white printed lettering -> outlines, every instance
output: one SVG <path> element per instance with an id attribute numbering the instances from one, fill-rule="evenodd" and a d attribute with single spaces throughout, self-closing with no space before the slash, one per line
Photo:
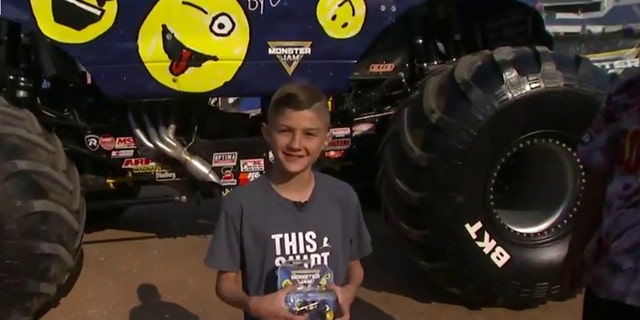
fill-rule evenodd
<path id="1" fill-rule="evenodd" d="M 318 238 L 315 232 L 311 231 L 306 232 L 295 232 L 271 235 L 271 239 L 273 240 L 276 257 L 274 261 L 274 266 L 280 266 L 288 261 L 295 261 L 300 260 L 309 261 L 304 265 L 310 267 L 321 264 L 327 265 L 330 254 L 330 251 L 321 252 L 317 252 L 320 245 L 317 241 Z M 329 237 L 323 237 L 322 242 L 329 244 Z"/>
<path id="2" fill-rule="evenodd" d="M 484 254 L 489 256 L 492 261 L 498 268 L 502 268 L 511 258 L 510 254 L 500 246 L 496 242 L 487 231 L 483 231 L 483 236 L 482 241 L 475 241 L 476 245 L 481 248 Z M 468 233 L 474 241 L 478 238 L 478 231 L 482 230 L 483 224 L 479 221 L 472 225 L 468 223 L 464 225 Z"/>

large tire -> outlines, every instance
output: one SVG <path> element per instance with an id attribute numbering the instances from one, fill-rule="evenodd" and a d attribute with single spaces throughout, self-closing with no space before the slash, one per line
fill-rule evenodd
<path id="1" fill-rule="evenodd" d="M 558 54 L 544 48 L 504 47 L 491 51 L 482 51 L 462 58 L 454 65 L 446 66 L 425 79 L 395 114 L 388 132 L 381 145 L 381 163 L 377 184 L 387 221 L 404 235 L 413 256 L 436 283 L 459 295 L 470 307 L 495 306 L 519 309 L 533 307 L 551 300 L 565 300 L 582 290 L 577 287 L 570 296 L 559 296 L 559 274 L 572 229 L 573 213 L 580 208 L 581 191 L 584 187 L 583 170 L 574 152 L 577 142 L 603 103 L 609 84 L 606 74 L 583 57 Z"/>
<path id="2" fill-rule="evenodd" d="M 0 319 L 32 319 L 43 314 L 68 292 L 79 274 L 82 263 L 81 245 L 85 220 L 85 203 L 81 194 L 80 181 L 77 169 L 67 158 L 60 140 L 54 134 L 43 129 L 31 112 L 13 107 L 0 97 Z"/>

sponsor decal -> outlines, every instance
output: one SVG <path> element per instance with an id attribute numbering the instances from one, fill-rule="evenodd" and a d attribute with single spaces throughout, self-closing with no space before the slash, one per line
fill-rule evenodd
<path id="1" fill-rule="evenodd" d="M 352 126 L 352 135 L 355 136 L 361 135 L 363 134 L 374 133 L 375 127 L 376 126 L 372 123 L 364 122 L 366 123 L 359 123 Z"/>
<path id="2" fill-rule="evenodd" d="M 133 157 L 134 153 L 134 150 L 114 150 L 112 151 L 111 152 L 111 158 L 126 158 Z"/>
<path id="3" fill-rule="evenodd" d="M 347 127 L 343 127 L 341 128 L 331 128 L 330 131 L 331 133 L 333 138 L 342 138 L 351 135 L 351 128 Z"/>
<path id="4" fill-rule="evenodd" d="M 221 180 L 221 185 L 224 186 L 233 186 L 237 185 L 237 181 L 233 172 L 233 167 L 223 167 L 221 171 L 222 174 L 220 178 Z"/>
<path id="5" fill-rule="evenodd" d="M 224 152 L 220 153 L 214 153 L 213 156 L 212 162 L 212 166 L 217 167 L 225 167 L 229 166 L 234 167 L 237 163 L 238 153 L 236 152 Z"/>
<path id="6" fill-rule="evenodd" d="M 224 188 L 221 192 L 221 196 L 223 197 L 230 193 L 233 190 L 230 188 Z"/>
<path id="7" fill-rule="evenodd" d="M 131 169 L 135 173 L 151 173 L 161 171 L 163 170 L 162 167 L 151 160 L 147 158 L 129 158 L 124 160 L 122 168 L 127 169 Z"/>
<path id="8" fill-rule="evenodd" d="M 238 185 L 241 186 L 245 185 L 261 176 L 261 172 L 242 172 L 239 174 L 238 181 Z"/>
<path id="9" fill-rule="evenodd" d="M 136 144 L 135 139 L 134 137 L 117 137 L 115 141 L 115 148 L 118 149 L 134 149 L 136 148 Z"/>
<path id="10" fill-rule="evenodd" d="M 476 240 L 475 243 L 481 249 L 484 254 L 489 256 L 491 260 L 498 268 L 502 268 L 510 259 L 511 255 L 499 245 L 497 243 L 485 229 L 482 236 L 480 241 L 479 231 L 483 228 L 482 222 L 478 221 L 473 225 L 468 224 L 470 223 L 465 224 L 465 228 L 473 240 Z"/>
<path id="11" fill-rule="evenodd" d="M 387 63 L 383 64 L 371 64 L 369 68 L 369 72 L 382 72 L 380 73 L 386 72 L 390 72 L 394 70 L 395 68 L 395 64 L 390 63 Z"/>
<path id="12" fill-rule="evenodd" d="M 325 151 L 340 150 L 344 150 L 350 148 L 351 144 L 351 139 L 347 138 L 343 138 L 341 139 L 335 139 L 331 140 L 325 149 Z"/>
<path id="13" fill-rule="evenodd" d="M 115 145 L 115 139 L 113 136 L 109 135 L 101 135 L 99 139 L 99 145 L 105 150 L 109 151 L 114 149 Z"/>
<path id="14" fill-rule="evenodd" d="M 99 137 L 95 135 L 87 135 L 84 137 L 86 148 L 92 151 L 96 151 L 99 147 Z"/>
<path id="15" fill-rule="evenodd" d="M 257 159 L 246 159 L 240 160 L 240 171 L 245 172 L 264 171 L 265 169 L 264 159 L 260 158 L 255 158 Z"/>
<path id="16" fill-rule="evenodd" d="M 303 57 L 311 54 L 311 49 L 312 41 L 271 41 L 267 42 L 268 46 L 268 54 L 276 57 L 282 65 L 287 73 L 291 76 L 299 64 Z"/>
<path id="17" fill-rule="evenodd" d="M 178 180 L 178 179 L 175 172 L 164 170 L 160 171 L 155 172 L 156 181 L 169 181 Z"/>

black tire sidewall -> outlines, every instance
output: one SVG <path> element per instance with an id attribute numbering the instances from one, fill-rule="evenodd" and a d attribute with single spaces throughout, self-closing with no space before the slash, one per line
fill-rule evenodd
<path id="1" fill-rule="evenodd" d="M 455 238 L 461 240 L 457 245 L 461 254 L 457 257 L 476 270 L 472 273 L 491 274 L 495 277 L 482 276 L 486 279 L 494 279 L 522 280 L 521 274 L 531 275 L 526 281 L 533 284 L 558 278 L 562 261 L 570 238 L 570 233 L 566 232 L 551 242 L 525 244 L 511 240 L 508 230 L 496 223 L 487 203 L 486 196 L 487 185 L 498 157 L 517 139 L 533 132 L 545 130 L 562 132 L 567 135 L 560 138 L 577 140 L 582 134 L 599 107 L 599 100 L 591 94 L 574 89 L 556 89 L 531 93 L 509 102 L 491 119 L 485 123 L 469 146 L 458 154 L 460 159 L 465 159 L 456 169 L 453 186 L 458 193 L 464 196 L 462 201 L 450 203 L 447 215 L 452 218 L 450 225 Z M 474 241 L 483 241 L 485 230 L 491 238 L 511 256 L 508 262 L 499 268 L 488 255 Z M 474 240 L 464 227 L 467 223 L 472 226 L 478 221 L 482 223 L 482 227 L 478 232 L 478 238 Z"/>

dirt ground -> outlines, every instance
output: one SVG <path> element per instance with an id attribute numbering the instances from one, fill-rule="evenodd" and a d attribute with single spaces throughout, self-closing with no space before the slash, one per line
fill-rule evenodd
<path id="1" fill-rule="evenodd" d="M 85 253 L 84 268 L 74 288 L 58 307 L 47 314 L 42 320 L 207 320 L 241 319 L 241 313 L 225 305 L 214 296 L 214 272 L 203 265 L 203 261 L 215 220 L 211 201 L 200 204 L 175 204 L 138 207 L 131 210 L 115 225 L 105 226 L 100 230 L 87 234 L 84 244 Z M 352 319 L 359 320 L 415 319 L 444 320 L 511 320 L 572 320 L 580 318 L 581 297 L 562 303 L 551 303 L 532 310 L 514 311 L 499 309 L 468 310 L 449 301 L 421 280 L 420 273 L 401 252 L 393 249 L 397 243 L 384 227 L 378 212 L 367 212 L 368 221 L 374 240 L 374 254 L 364 261 L 366 278 L 353 307 Z"/>

